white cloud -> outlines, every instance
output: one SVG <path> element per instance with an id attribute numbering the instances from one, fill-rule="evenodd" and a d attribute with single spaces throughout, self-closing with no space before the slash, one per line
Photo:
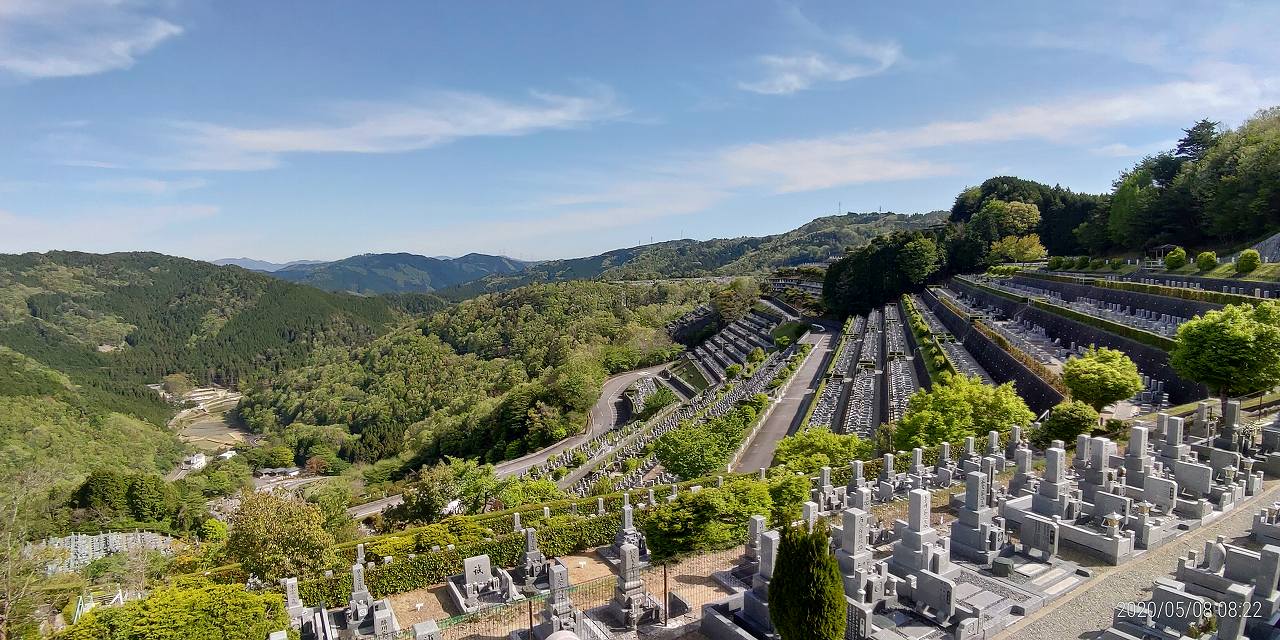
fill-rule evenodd
<path id="1" fill-rule="evenodd" d="M 618 118 L 626 114 L 609 89 L 598 86 L 581 95 L 562 95 L 533 91 L 527 101 L 515 102 L 472 93 L 458 92 L 434 93 L 413 101 L 356 103 L 339 106 L 324 122 L 262 127 L 249 127 L 197 122 L 174 123 L 174 143 L 180 148 L 175 156 L 157 163 L 159 169 L 252 170 L 278 167 L 284 155 L 299 153 L 396 153 L 425 149 L 467 137 L 521 136 L 541 131 L 577 128 L 596 122 Z"/>
<path id="2" fill-rule="evenodd" d="M 1174 82 L 1120 93 L 1079 96 L 997 111 L 980 118 L 964 120 L 942 120 L 899 129 L 844 133 L 820 137 L 736 146 L 717 153 L 713 164 L 728 184 L 760 186 L 778 192 L 797 192 L 870 182 L 923 178 L 955 173 L 956 167 L 912 155 L 914 151 L 1027 140 L 1037 140 L 1066 144 L 1088 140 L 1102 130 L 1138 123 L 1147 124 L 1188 122 L 1206 113 L 1243 112 L 1266 100 L 1256 86 L 1245 83 L 1220 84 L 1216 83 Z"/>
<path id="3" fill-rule="evenodd" d="M 817 82 L 841 82 L 877 74 L 887 70 L 898 59 L 900 52 L 895 44 L 871 48 L 865 61 L 848 61 L 836 59 L 826 55 L 812 52 L 793 56 L 767 55 L 757 58 L 766 76 L 757 81 L 739 83 L 739 88 L 761 94 L 784 95 L 807 89 Z"/>
<path id="4" fill-rule="evenodd" d="M 1176 145 L 1176 141 L 1166 141 L 1137 145 L 1132 145 L 1120 142 L 1107 144 L 1095 147 L 1090 150 L 1093 154 L 1104 157 L 1125 158 L 1134 158 L 1162 152 L 1171 149 Z"/>
<path id="5" fill-rule="evenodd" d="M 163 42 L 181 34 L 182 27 L 167 20 L 148 14 L 139 3 L 116 0 L 4 0 L 0 5 L 0 69 L 19 77 L 42 78 L 82 76 L 131 67 L 138 58 Z"/>
<path id="6" fill-rule="evenodd" d="M 180 204 L 165 206 L 141 207 L 108 207 L 92 212 L 79 212 L 66 215 L 21 214 L 0 210 L 0 227 L 7 231 L 0 237 L 0 252 L 40 251 L 54 249 L 74 249 L 92 251 L 111 251 L 145 249 L 153 248 L 150 242 L 159 233 L 176 228 L 200 224 L 219 213 L 219 207 L 205 204 Z"/>
<path id="7" fill-rule="evenodd" d="M 203 178 L 191 178 L 172 180 L 167 180 L 151 178 L 118 178 L 97 180 L 84 184 L 85 188 L 96 191 L 120 193 L 135 193 L 156 196 L 167 196 L 183 191 L 205 187 L 209 183 Z"/>
<path id="8" fill-rule="evenodd" d="M 755 59 L 763 77 L 755 80 L 738 82 L 738 87 L 743 90 L 770 95 L 785 95 L 808 89 L 819 82 L 843 82 L 884 72 L 902 59 L 901 47 L 892 40 L 873 42 L 851 34 L 833 35 L 810 20 L 796 6 L 785 6 L 784 16 L 793 29 L 807 44 L 795 53 L 762 55 Z"/>

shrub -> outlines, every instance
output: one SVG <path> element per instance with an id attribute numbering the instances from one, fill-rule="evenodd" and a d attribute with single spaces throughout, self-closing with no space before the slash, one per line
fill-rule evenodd
<path id="1" fill-rule="evenodd" d="M 1093 408 L 1081 401 L 1074 400 L 1057 405 L 1042 425 L 1038 433 L 1033 434 L 1033 444 L 1041 448 L 1045 447 L 1053 440 L 1061 440 L 1068 445 L 1074 442 L 1078 434 L 1089 433 L 1098 423 L 1098 414 Z"/>
<path id="2" fill-rule="evenodd" d="M 1124 261 L 1118 258 L 1110 260 L 1110 266 L 1112 270 L 1119 270 L 1124 267 L 1125 264 Z"/>
<path id="3" fill-rule="evenodd" d="M 1087 256 L 1081 256 L 1075 259 L 1074 265 L 1076 269 L 1084 269 L 1088 267 L 1091 259 Z"/>
<path id="4" fill-rule="evenodd" d="M 1164 263 L 1167 269 L 1172 270 L 1178 269 L 1184 267 L 1188 261 L 1188 257 L 1186 251 L 1181 247 L 1177 247 L 1167 254 L 1164 259 Z"/>
<path id="5" fill-rule="evenodd" d="M 1199 271 L 1208 271 L 1216 267 L 1219 263 L 1215 252 L 1209 251 L 1205 251 L 1198 254 L 1195 261 L 1196 266 Z"/>
<path id="6" fill-rule="evenodd" d="M 1047 268 L 1050 270 L 1058 270 L 1064 267 L 1064 258 L 1060 256 L 1053 256 L 1048 259 Z"/>
<path id="7" fill-rule="evenodd" d="M 1106 260 L 1099 258 L 1090 260 L 1088 267 L 1095 270 L 1101 268 L 1107 264 Z"/>
<path id="8" fill-rule="evenodd" d="M 1237 273 L 1249 273 L 1257 269 L 1261 263 L 1261 259 L 1259 253 L 1255 250 L 1249 249 L 1242 251 L 1236 261 L 1235 265 Z"/>

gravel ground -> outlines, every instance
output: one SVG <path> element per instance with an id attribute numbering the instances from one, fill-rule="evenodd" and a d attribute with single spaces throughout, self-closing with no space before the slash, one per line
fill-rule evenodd
<path id="1" fill-rule="evenodd" d="M 1035 638 L 1039 640 L 1067 640 L 1090 639 L 1110 625 L 1114 608 L 1117 603 L 1146 601 L 1157 577 L 1171 577 L 1177 566 L 1178 559 L 1191 549 L 1202 550 L 1205 542 L 1221 534 L 1230 539 L 1246 536 L 1252 525 L 1252 518 L 1257 509 L 1280 498 L 1280 481 L 1266 481 L 1262 494 L 1249 499 L 1212 524 L 1185 534 L 1161 547 L 1119 567 L 1107 567 L 1087 585 L 1075 590 L 1032 617 L 1002 632 L 997 638 Z"/>

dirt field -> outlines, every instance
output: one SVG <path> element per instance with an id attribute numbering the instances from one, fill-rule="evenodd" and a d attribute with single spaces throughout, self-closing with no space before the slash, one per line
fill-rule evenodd
<path id="1" fill-rule="evenodd" d="M 222 451 L 246 442 L 253 435 L 229 419 L 226 413 L 214 413 L 191 418 L 179 433 L 179 437 L 184 441 L 206 452 L 213 452 Z"/>
<path id="2" fill-rule="evenodd" d="M 730 594 L 710 574 L 733 566 L 741 554 L 741 549 L 737 548 L 687 560 L 668 567 L 666 573 L 667 589 L 680 594 L 698 611 L 703 604 Z M 607 604 L 612 597 L 616 581 L 616 571 L 592 551 L 562 557 L 563 562 L 569 566 L 573 590 L 570 596 L 576 607 L 587 610 Z M 428 619 L 440 620 L 460 615 L 443 584 L 389 597 L 398 620 L 403 628 Z M 493 608 L 445 630 L 445 638 L 505 638 L 510 630 L 527 627 L 529 608 L 528 602 L 515 605 Z M 643 569 L 642 576 L 650 592 L 660 597 L 663 589 L 663 569 L 660 565 Z M 535 597 L 532 608 L 536 623 L 541 621 L 542 597 Z"/>

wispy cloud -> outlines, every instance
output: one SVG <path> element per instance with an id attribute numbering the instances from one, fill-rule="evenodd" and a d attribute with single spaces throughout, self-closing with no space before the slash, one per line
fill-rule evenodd
<path id="1" fill-rule="evenodd" d="M 140 56 L 183 32 L 182 26 L 150 14 L 145 2 L 123 2 L 118 0 L 5 0 L 0 3 L 0 70 L 24 78 L 44 78 L 82 76 L 131 67 Z"/>
<path id="2" fill-rule="evenodd" d="M 970 169 L 963 164 L 936 160 L 942 152 L 964 151 L 998 143 L 1038 141 L 1085 149 L 1100 147 L 1108 132 L 1131 125 L 1179 125 L 1206 114 L 1244 113 L 1275 97 L 1241 77 L 1220 82 L 1177 82 L 1135 87 L 1123 92 L 1082 94 L 998 110 L 977 118 L 932 121 L 894 129 L 837 132 L 832 135 L 736 145 L 672 159 L 648 168 L 630 168 L 625 176 L 598 176 L 586 181 L 606 187 L 568 191 L 536 201 L 532 206 L 539 211 L 555 211 L 546 217 L 510 223 L 513 236 L 543 237 L 564 231 L 641 224 L 658 217 L 694 214 L 745 193 L 753 197 L 802 192 L 872 183 L 912 180 L 962 173 Z M 1111 152 L 1134 151 L 1128 147 L 1111 146 Z M 460 236 L 455 240 L 472 245 Z"/>
<path id="3" fill-rule="evenodd" d="M 1153 143 L 1137 145 L 1133 145 L 1121 142 L 1106 144 L 1092 148 L 1090 152 L 1098 156 L 1120 158 L 1134 158 L 1172 149 L 1177 141 L 1166 140 Z"/>
<path id="4" fill-rule="evenodd" d="M 0 252 L 14 252 L 56 249 L 76 249 L 92 251 L 112 251 L 148 248 L 148 241 L 159 233 L 173 228 L 196 224 L 217 215 L 219 208 L 209 204 L 178 204 L 165 206 L 139 207 L 106 207 L 97 211 L 55 215 L 39 214 L 20 214 L 0 209 L 0 226 L 8 231 L 0 237 Z"/>
<path id="5" fill-rule="evenodd" d="M 328 117 L 303 124 L 251 127 L 201 122 L 174 122 L 172 142 L 177 148 L 176 156 L 164 159 L 162 168 L 193 170 L 252 170 L 278 167 L 285 155 L 315 153 L 398 153 L 424 149 L 471 137 L 521 136 L 547 130 L 572 129 L 626 115 L 610 89 L 596 85 L 582 95 L 565 95 L 534 91 L 526 101 L 511 101 L 474 93 L 456 92 L 433 93 L 412 101 L 351 103 L 337 106 Z"/>
<path id="6" fill-rule="evenodd" d="M 806 43 L 798 50 L 790 53 L 761 55 L 755 60 L 762 78 L 739 82 L 739 89 L 769 95 L 784 95 L 802 91 L 822 82 L 842 82 L 878 74 L 887 70 L 902 59 L 901 46 L 892 40 L 874 42 L 850 33 L 836 35 L 828 32 L 811 21 L 797 7 L 789 6 L 785 11 L 788 21 Z"/>
<path id="7" fill-rule="evenodd" d="M 190 178 L 170 180 L 151 178 L 116 178 L 91 181 L 82 186 L 89 190 L 116 193 L 130 193 L 157 196 L 166 196 L 193 189 L 201 188 L 208 185 L 208 181 L 201 178 Z"/>
<path id="8" fill-rule="evenodd" d="M 741 89 L 763 94 L 784 95 L 804 90 L 819 82 L 841 82 L 877 74 L 887 70 L 898 59 L 899 49 L 894 45 L 885 45 L 874 49 L 863 61 L 845 61 L 814 52 L 791 56 L 767 55 L 759 57 L 758 61 L 764 72 L 764 78 L 757 81 L 738 83 Z"/>
<path id="9" fill-rule="evenodd" d="M 820 137 L 736 146 L 717 154 L 716 163 L 730 184 L 760 185 L 778 192 L 797 192 L 870 182 L 923 178 L 957 172 L 956 167 L 918 156 L 912 152 L 1025 140 L 1037 140 L 1066 144 L 1085 142 L 1104 130 L 1126 125 L 1187 122 L 1206 113 L 1239 112 L 1265 100 L 1257 87 L 1247 83 L 1173 82 L 1119 93 L 1084 95 L 996 111 L 980 118 L 961 120 L 941 120 L 899 129 L 844 133 Z"/>

